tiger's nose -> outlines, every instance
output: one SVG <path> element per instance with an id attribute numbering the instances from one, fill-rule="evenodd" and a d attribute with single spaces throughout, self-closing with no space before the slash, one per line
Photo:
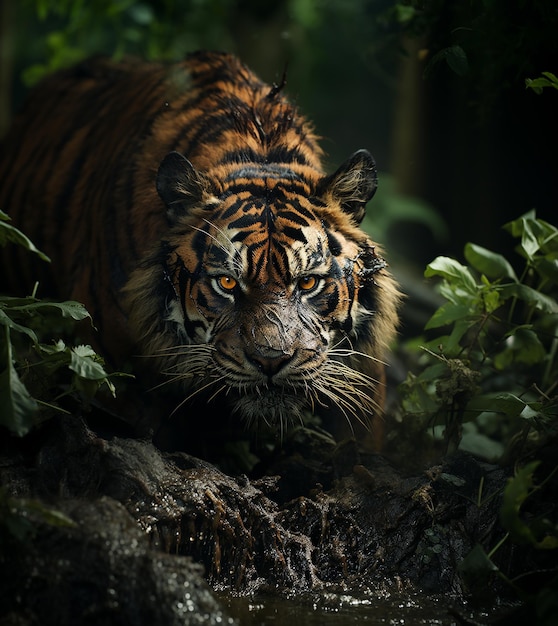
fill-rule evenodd
<path id="1" fill-rule="evenodd" d="M 271 355 L 264 355 L 259 353 L 253 354 L 247 354 L 248 360 L 254 364 L 264 374 L 270 378 L 279 372 L 292 359 L 292 355 L 281 352 L 279 354 Z"/>

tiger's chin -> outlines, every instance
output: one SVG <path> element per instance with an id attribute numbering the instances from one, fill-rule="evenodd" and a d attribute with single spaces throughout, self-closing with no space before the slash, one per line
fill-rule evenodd
<path id="1" fill-rule="evenodd" d="M 279 432 L 284 433 L 290 426 L 303 423 L 303 411 L 307 404 L 306 398 L 291 394 L 280 388 L 268 388 L 266 389 L 258 389 L 245 394 L 236 399 L 232 404 L 233 412 L 239 414 L 248 428 L 258 428 L 264 425 Z"/>

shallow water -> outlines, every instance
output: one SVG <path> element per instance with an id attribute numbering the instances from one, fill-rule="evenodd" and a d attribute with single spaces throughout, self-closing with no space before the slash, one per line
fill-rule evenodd
<path id="1" fill-rule="evenodd" d="M 473 623 L 483 623 L 487 621 L 488 613 L 483 611 L 474 611 L 462 604 L 446 597 L 420 596 L 416 595 L 412 597 L 405 593 L 375 595 L 359 593 L 339 593 L 323 592 L 319 594 L 300 595 L 290 598 L 267 595 L 260 595 L 252 598 L 227 596 L 219 593 L 219 598 L 229 614 L 237 619 L 241 626 L 346 626 L 362 623 L 373 626 L 460 626 L 469 620 Z"/>

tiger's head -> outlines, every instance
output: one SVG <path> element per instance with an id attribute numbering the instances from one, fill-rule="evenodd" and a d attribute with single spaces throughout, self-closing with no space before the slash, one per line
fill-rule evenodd
<path id="1" fill-rule="evenodd" d="M 200 393 L 209 400 L 223 395 L 247 422 L 283 427 L 290 421 L 300 419 L 305 408 L 323 408 L 364 421 L 381 408 L 383 355 L 396 330 L 398 292 L 374 243 L 358 226 L 377 185 L 375 162 L 369 153 L 361 149 L 330 176 L 305 177 L 286 164 L 243 164 L 220 179 L 202 172 L 176 151 L 167 155 L 159 167 L 156 189 L 167 208 L 169 230 L 160 245 L 132 276 L 127 288 L 130 326 L 143 354 L 154 357 L 159 372 L 180 389 L 181 403 Z"/>

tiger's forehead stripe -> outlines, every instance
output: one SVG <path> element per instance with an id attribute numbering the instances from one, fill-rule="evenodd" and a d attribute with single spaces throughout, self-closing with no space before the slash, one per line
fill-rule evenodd
<path id="1" fill-rule="evenodd" d="M 317 271 L 324 273 L 329 267 L 330 251 L 328 247 L 328 236 L 323 226 L 309 207 L 298 206 L 302 201 L 299 197 L 296 202 L 290 201 L 281 194 L 282 202 L 272 201 L 268 202 L 245 191 L 237 195 L 232 194 L 226 200 L 222 208 L 215 211 L 205 228 L 196 228 L 188 237 L 188 243 L 184 243 L 183 234 L 176 250 L 188 268 L 189 273 L 194 276 L 200 272 L 202 266 L 210 266 L 215 273 L 219 270 L 229 271 L 239 279 L 244 279 L 251 283 L 278 282 L 289 283 L 300 275 Z"/>

